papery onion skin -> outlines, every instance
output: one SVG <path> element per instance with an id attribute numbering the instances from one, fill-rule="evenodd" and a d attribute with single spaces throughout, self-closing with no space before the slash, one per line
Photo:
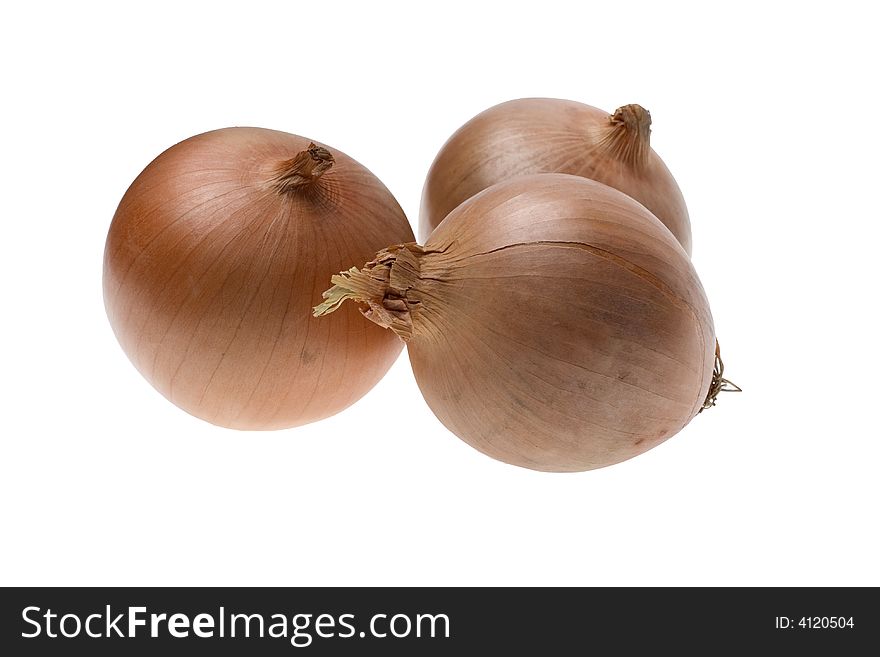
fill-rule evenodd
<path id="1" fill-rule="evenodd" d="M 105 247 L 103 286 L 107 315 L 120 344 L 138 370 L 163 395 L 189 413 L 217 425 L 238 429 L 267 430 L 298 426 L 337 413 L 361 397 L 383 376 L 402 349 L 398 339 L 359 317 L 354 307 L 328 322 L 313 318 L 310 311 L 326 285 L 327 277 L 356 259 L 366 259 L 388 243 L 414 239 L 405 215 L 387 188 L 363 166 L 339 151 L 292 134 L 256 128 L 226 128 L 191 137 L 162 153 L 137 177 L 121 201 L 112 222 Z"/>
<path id="2" fill-rule="evenodd" d="M 597 180 L 626 193 L 644 205 L 671 230 L 687 252 L 691 254 L 691 228 L 686 204 L 677 183 L 662 160 L 650 147 L 651 115 L 639 105 L 626 105 L 611 114 L 591 106 L 568 100 L 540 98 L 527 98 L 502 103 L 483 112 L 466 123 L 444 144 L 430 168 L 423 191 L 419 227 L 420 242 L 424 243 L 430 234 L 449 213 L 463 201 L 492 185 L 519 175 L 542 173 L 565 173 Z"/>
<path id="3" fill-rule="evenodd" d="M 631 197 L 593 180 L 560 174 L 544 174 L 513 179 L 491 187 L 456 208 L 421 247 L 413 244 L 387 248 L 362 270 L 335 276 L 319 313 L 328 312 L 350 297 L 368 304 L 367 317 L 405 338 L 415 377 L 429 406 L 447 428 L 478 450 L 507 463 L 542 471 L 582 471 L 610 465 L 640 454 L 678 432 L 701 410 L 712 380 L 716 341 L 708 300 L 686 252 L 656 218 Z"/>

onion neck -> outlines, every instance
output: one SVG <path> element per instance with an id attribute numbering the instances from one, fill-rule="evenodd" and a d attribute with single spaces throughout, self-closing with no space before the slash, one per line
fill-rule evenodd
<path id="1" fill-rule="evenodd" d="M 331 168 L 335 161 L 333 155 L 325 148 L 318 146 L 312 142 L 306 150 L 300 152 L 292 158 L 281 162 L 275 169 L 271 182 L 279 194 L 291 194 L 302 188 L 314 184 L 324 172 Z"/>
<path id="2" fill-rule="evenodd" d="M 637 104 L 630 104 L 619 108 L 609 117 L 608 124 L 602 137 L 599 142 L 599 147 L 610 156 L 635 168 L 641 168 L 648 164 L 650 152 L 651 117 L 649 111 Z"/>
<path id="3" fill-rule="evenodd" d="M 362 312 L 365 317 L 380 326 L 390 329 L 406 342 L 413 336 L 413 315 L 419 312 L 420 302 L 407 296 L 409 291 L 416 285 L 420 276 L 420 258 L 425 252 L 417 243 L 408 243 L 389 247 L 379 252 L 374 260 L 368 263 L 360 270 L 355 267 L 331 277 L 332 287 L 323 293 L 324 302 L 314 308 L 314 316 L 318 317 L 335 312 L 347 299 L 368 305 Z"/>

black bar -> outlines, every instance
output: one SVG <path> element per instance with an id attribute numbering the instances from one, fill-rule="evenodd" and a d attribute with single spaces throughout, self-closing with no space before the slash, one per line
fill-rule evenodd
<path id="1" fill-rule="evenodd" d="M 0 590 L 0 655 L 42 655 L 69 654 L 110 655 L 159 654 L 163 656 L 209 654 L 275 655 L 305 653 L 311 655 L 381 654 L 386 655 L 452 655 L 464 650 L 484 650 L 491 654 L 540 655 L 595 654 L 714 654 L 740 650 L 745 654 L 856 654 L 859 647 L 880 645 L 880 604 L 874 588 L 854 588 L 328 588 L 9 588 Z M 244 619 L 234 621 L 237 637 L 229 637 L 232 614 L 262 615 L 264 638 L 258 638 L 260 618 L 250 618 L 250 638 L 244 637 Z M 129 607 L 145 607 L 133 617 L 146 623 L 135 627 L 135 638 L 117 636 L 128 632 Z M 167 618 L 174 614 L 186 614 L 175 621 L 176 633 L 189 632 L 185 639 L 170 635 Z M 110 639 L 85 636 L 85 621 L 93 614 L 89 627 L 93 634 L 111 633 Z M 67 613 L 64 629 L 70 635 L 80 626 L 78 637 L 60 636 L 59 620 Z M 156 622 L 157 638 L 150 637 L 152 614 L 166 614 Z M 199 631 L 212 637 L 197 638 L 193 624 L 199 614 L 208 614 L 199 620 Z M 268 637 L 271 626 L 280 635 L 283 627 L 287 637 Z M 296 647 L 290 642 L 298 623 Z M 107 605 L 111 612 L 111 628 L 107 627 Z M 225 637 L 219 639 L 221 616 Z M 47 637 L 47 630 L 59 634 L 57 638 Z M 34 639 L 21 636 L 38 632 Z"/>

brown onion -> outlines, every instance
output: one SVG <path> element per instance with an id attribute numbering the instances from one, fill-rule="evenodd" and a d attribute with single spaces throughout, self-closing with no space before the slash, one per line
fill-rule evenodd
<path id="1" fill-rule="evenodd" d="M 137 177 L 120 202 L 107 237 L 104 261 L 104 294 L 107 313 L 120 344 L 135 366 L 158 391 L 189 413 L 218 425 L 240 429 L 274 429 L 300 425 L 334 414 L 360 398 L 383 376 L 402 349 L 397 339 L 360 318 L 353 307 L 328 323 L 313 319 L 310 311 L 332 273 L 354 261 L 364 260 L 389 243 L 414 239 L 404 213 L 386 187 L 367 169 L 343 153 L 295 135 L 256 128 L 228 128 L 191 137 L 162 153 Z"/>
<path id="2" fill-rule="evenodd" d="M 422 244 L 445 217 L 463 201 L 494 184 L 518 175 L 541 173 L 566 173 L 596 180 L 624 192 L 644 205 L 668 227 L 690 255 L 691 251 L 691 233 L 688 212 L 679 187 L 662 160 L 650 147 L 651 114 L 638 105 L 627 105 L 610 114 L 590 106 L 568 100 L 530 98 L 510 101 L 488 109 L 466 123 L 442 147 L 430 169 L 422 195 L 419 232 Z"/>
<path id="3" fill-rule="evenodd" d="M 451 431 L 477 449 L 497 459 L 540 471 L 579 471 L 610 465 L 640 454 L 677 433 L 705 406 L 712 405 L 719 383 L 714 374 L 716 343 L 709 303 L 685 250 L 654 216 L 631 197 L 595 181 L 560 173 L 518 177 L 491 187 L 456 208 L 421 247 L 413 243 L 383 249 L 363 270 L 352 269 L 336 276 L 316 314 L 330 313 L 350 298 L 364 303 L 369 320 L 393 330 L 406 342 L 415 377 L 430 408 Z"/>

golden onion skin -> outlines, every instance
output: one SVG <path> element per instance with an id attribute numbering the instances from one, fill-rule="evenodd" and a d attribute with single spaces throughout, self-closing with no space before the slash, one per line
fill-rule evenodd
<path id="1" fill-rule="evenodd" d="M 541 471 L 582 471 L 618 463 L 648 450 L 680 431 L 703 407 L 712 381 L 716 342 L 708 300 L 687 253 L 666 228 L 638 202 L 609 186 L 584 178 L 561 174 L 542 174 L 511 179 L 485 190 L 453 210 L 424 245 L 400 245 L 384 250 L 361 271 L 352 270 L 333 277 L 334 288 L 324 293 L 327 300 L 316 312 L 329 312 L 349 297 L 368 304 L 367 317 L 405 338 L 416 380 L 429 406 L 445 426 L 473 447 L 498 460 Z"/>
<path id="2" fill-rule="evenodd" d="M 565 173 L 593 179 L 622 191 L 646 206 L 677 238 L 687 253 L 691 254 L 691 228 L 686 204 L 677 183 L 662 160 L 650 147 L 651 115 L 639 105 L 625 105 L 612 114 L 591 106 L 568 100 L 541 98 L 526 98 L 503 103 L 486 110 L 463 125 L 443 146 L 431 166 L 423 189 L 419 227 L 420 242 L 425 243 L 431 233 L 450 212 L 465 200 L 496 183 L 521 175 L 541 173 Z"/>
<path id="3" fill-rule="evenodd" d="M 383 376 L 402 349 L 397 339 L 361 318 L 353 306 L 322 322 L 309 313 L 331 274 L 351 262 L 366 259 L 387 243 L 414 239 L 406 217 L 392 195 L 372 173 L 345 154 L 296 135 L 256 128 L 227 128 L 192 137 L 163 152 L 135 180 L 122 199 L 111 224 L 105 247 L 103 283 L 106 312 L 119 342 L 134 365 L 159 392 L 187 412 L 215 424 L 236 429 L 278 429 L 300 425 L 332 415 L 359 399 Z"/>

